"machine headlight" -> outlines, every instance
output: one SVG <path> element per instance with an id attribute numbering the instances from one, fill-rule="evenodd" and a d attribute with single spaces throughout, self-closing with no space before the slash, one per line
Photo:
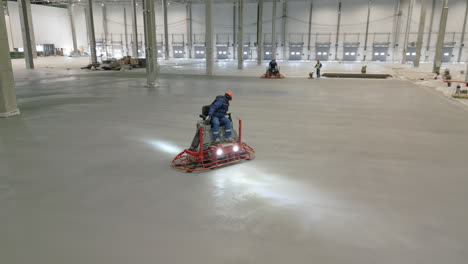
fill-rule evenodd
<path id="1" fill-rule="evenodd" d="M 218 148 L 216 152 L 217 155 L 222 155 L 223 154 L 223 150 L 220 148 Z"/>
<path id="2" fill-rule="evenodd" d="M 239 151 L 239 146 L 238 145 L 234 145 L 233 148 L 234 153 L 235 152 Z"/>

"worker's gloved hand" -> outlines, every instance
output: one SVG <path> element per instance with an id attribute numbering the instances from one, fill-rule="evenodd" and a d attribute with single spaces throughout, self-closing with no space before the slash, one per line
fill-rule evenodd
<path id="1" fill-rule="evenodd" d="M 207 116 L 205 119 L 206 122 L 207 120 L 207 122 L 211 120 L 211 116 Z"/>

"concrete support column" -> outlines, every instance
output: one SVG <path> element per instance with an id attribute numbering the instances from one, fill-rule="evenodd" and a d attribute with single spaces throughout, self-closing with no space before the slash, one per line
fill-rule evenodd
<path id="1" fill-rule="evenodd" d="M 398 50 L 400 35 L 400 22 L 402 13 L 401 8 L 402 0 L 395 0 L 395 13 L 393 29 L 393 46 L 392 53 L 393 61 L 396 61 L 397 57 L 396 57 Z"/>
<path id="2" fill-rule="evenodd" d="M 428 55 L 430 48 L 431 39 L 432 33 L 432 29 L 433 25 L 434 15 L 436 4 L 436 0 L 433 0 L 432 3 L 431 15 L 429 25 L 429 32 L 427 40 L 426 49 L 426 58 L 430 57 Z"/>
<path id="3" fill-rule="evenodd" d="M 458 53 L 458 57 L 457 62 L 460 62 L 461 60 L 462 53 L 464 45 L 464 40 L 465 36 L 466 26 L 468 14 L 468 2 L 467 0 L 465 14 L 464 19 L 461 36 L 459 52 Z"/>
<path id="4" fill-rule="evenodd" d="M 28 0 L 27 4 L 28 10 L 29 23 L 29 27 L 30 31 L 32 48 L 33 54 L 33 58 L 37 58 L 37 51 L 35 37 L 33 22 L 32 17 L 31 5 L 29 0 Z"/>
<path id="5" fill-rule="evenodd" d="M 435 73 L 440 73 L 440 69 L 442 62 L 443 45 L 448 15 L 448 0 L 443 0 L 443 4 L 441 14 L 439 27 L 437 41 L 434 60 L 433 71 Z"/>
<path id="6" fill-rule="evenodd" d="M 414 61 L 414 67 L 419 67 L 423 42 L 423 36 L 425 24 L 427 5 L 427 0 L 421 0 L 421 8 L 419 25 L 416 50 L 416 55 Z"/>
<path id="7" fill-rule="evenodd" d="M 206 59 L 206 74 L 210 76 L 213 75 L 214 60 L 213 47 L 214 46 L 213 39 L 213 0 L 205 0 L 205 31 Z"/>
<path id="8" fill-rule="evenodd" d="M 311 38 L 312 20 L 313 2 L 313 0 L 311 0 L 310 3 L 309 17 L 308 34 L 308 40 L 307 49 L 308 51 L 307 60 L 310 60 L 311 54 Z"/>
<path id="9" fill-rule="evenodd" d="M 276 26 L 277 4 L 277 0 L 273 0 L 273 7 L 272 24 L 272 38 L 271 42 L 272 46 L 272 58 L 276 58 Z"/>
<path id="10" fill-rule="evenodd" d="M 410 31 L 412 14 L 413 10 L 414 2 L 414 0 L 410 0 L 409 5 L 408 11 L 406 24 L 406 28 L 403 46 L 402 60 L 402 64 L 406 64 L 407 60 L 406 54 L 407 50 L 408 40 Z"/>
<path id="11" fill-rule="evenodd" d="M 5 10 L 8 17 L 8 19 L 5 18 L 5 20 L 7 24 L 7 32 L 9 35 L 9 39 L 10 51 L 13 51 L 13 47 L 15 47 L 15 43 L 13 39 L 13 36 L 11 22 L 11 15 L 9 10 L 8 9 L 8 5 L 5 5 L 6 10 Z M 7 3 L 6 1 L 5 3 Z"/>
<path id="12" fill-rule="evenodd" d="M 32 51 L 32 54 L 33 58 L 37 58 L 37 54 L 35 38 L 33 22 L 32 17 L 31 7 L 30 0 L 26 0 L 24 4 L 22 0 L 18 0 L 18 8 L 20 15 L 20 21 L 22 24 L 24 20 L 22 10 L 23 5 L 26 9 L 28 22 L 30 35 Z M 23 23 L 22 25 L 21 24 L 23 30 Z"/>
<path id="13" fill-rule="evenodd" d="M 120 48 L 122 56 L 125 56 L 126 52 L 126 48 L 125 50 L 126 44 L 125 46 L 124 40 L 121 33 L 120 35 L 119 33 L 120 37 L 121 48 Z"/>
<path id="14" fill-rule="evenodd" d="M 91 64 L 97 64 L 96 47 L 95 33 L 94 26 L 93 9 L 93 5 L 92 0 L 88 0 L 87 4 L 87 8 L 84 10 L 88 12 L 86 18 L 87 22 L 87 26 L 88 36 L 90 47 Z"/>
<path id="15" fill-rule="evenodd" d="M 369 0 L 368 3 L 367 17 L 366 28 L 365 34 L 364 49 L 363 53 L 364 53 L 363 57 L 363 61 L 366 61 L 367 52 L 368 36 L 369 27 L 370 15 L 372 0 Z"/>
<path id="16" fill-rule="evenodd" d="M 24 54 L 26 66 L 27 69 L 34 69 L 34 63 L 33 59 L 35 55 L 35 45 L 34 41 L 32 37 L 33 36 L 32 27 L 31 28 L 32 23 L 30 20 L 31 15 L 30 14 L 30 0 L 18 0 L 18 8 L 20 15 L 21 28 L 22 34 Z"/>
<path id="17" fill-rule="evenodd" d="M 15 90 L 13 73 L 11 61 L 6 24 L 4 13 L 3 2 L 0 2 L 0 118 L 5 117 L 15 116 L 20 114 L 16 101 L 16 95 Z"/>
<path id="18" fill-rule="evenodd" d="M 193 47 L 192 38 L 192 6 L 190 2 L 186 4 L 186 28 L 187 40 L 188 56 L 191 60 L 192 56 L 192 45 Z"/>
<path id="19" fill-rule="evenodd" d="M 132 44 L 133 42 L 132 49 L 132 55 L 134 58 L 138 58 L 138 36 L 137 23 L 136 4 L 136 0 L 132 0 L 131 2 L 132 10 Z"/>
<path id="20" fill-rule="evenodd" d="M 282 46 L 283 44 L 282 52 L 282 56 L 283 60 L 287 60 L 287 54 L 286 35 L 287 17 L 287 1 L 284 1 L 283 3 L 282 16 Z"/>
<path id="21" fill-rule="evenodd" d="M 68 10 L 70 21 L 72 37 L 73 47 L 72 55 L 75 55 L 79 53 L 77 43 L 75 25 L 74 20 L 73 5 L 72 0 L 69 0 L 68 5 Z"/>
<path id="22" fill-rule="evenodd" d="M 467 82 L 468 84 L 468 64 L 467 62 L 467 67 L 465 71 L 465 82 Z"/>
<path id="23" fill-rule="evenodd" d="M 237 13 L 236 4 L 234 1 L 233 6 L 233 59 L 236 59 L 236 54 L 237 36 L 237 28 L 236 21 Z"/>
<path id="24" fill-rule="evenodd" d="M 102 40 L 102 44 L 104 45 L 106 56 L 106 58 L 109 58 L 108 43 L 108 33 L 107 14 L 107 10 L 105 4 L 102 4 L 101 9 L 102 7 L 102 14 L 103 32 L 104 37 Z"/>
<path id="25" fill-rule="evenodd" d="M 145 44 L 147 82 L 147 87 L 158 87 L 157 74 L 158 69 L 157 62 L 157 56 L 156 33 L 156 27 L 155 18 L 154 1 L 152 0 L 144 0 L 144 9 L 143 13 L 144 17 Z"/>
<path id="26" fill-rule="evenodd" d="M 263 56 L 263 10 L 264 0 L 258 0 L 257 27 L 257 65 L 261 65 L 262 64 Z"/>
<path id="27" fill-rule="evenodd" d="M 86 42 L 89 47 L 90 45 L 90 35 L 89 30 L 90 28 L 89 21 L 90 23 L 89 18 L 89 13 L 87 5 L 87 3 L 84 7 L 84 11 L 86 27 Z"/>
<path id="28" fill-rule="evenodd" d="M 168 5 L 167 0 L 162 0 L 163 10 L 164 28 L 164 41 L 165 49 L 164 47 L 165 55 L 165 59 L 168 60 L 169 58 L 169 41 L 168 22 L 168 9 L 167 11 Z"/>
<path id="29" fill-rule="evenodd" d="M 127 56 L 129 55 L 129 51 L 128 38 L 127 21 L 126 7 L 125 9 L 124 7 L 124 27 L 125 43 L 125 53 L 123 53 Z"/>
<path id="30" fill-rule="evenodd" d="M 238 69 L 243 69 L 243 62 L 244 44 L 244 40 L 243 36 L 244 32 L 243 28 L 244 12 L 244 5 L 243 7 L 244 0 L 238 0 L 238 10 L 239 8 L 238 15 Z"/>
<path id="31" fill-rule="evenodd" d="M 342 3 L 341 1 L 339 2 L 338 13 L 337 29 L 336 32 L 335 49 L 335 60 L 338 60 L 338 56 L 339 38 L 340 27 L 341 19 Z"/>

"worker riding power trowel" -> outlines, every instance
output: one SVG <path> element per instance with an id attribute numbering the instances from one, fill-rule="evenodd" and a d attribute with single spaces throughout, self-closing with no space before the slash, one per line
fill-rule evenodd
<path id="1" fill-rule="evenodd" d="M 255 156 L 255 151 L 248 145 L 242 141 L 242 121 L 239 120 L 237 133 L 233 126 L 231 114 L 227 112 L 229 107 L 229 103 L 233 96 L 231 92 L 227 92 L 223 95 L 217 96 L 211 105 L 202 107 L 202 113 L 199 120 L 196 125 L 197 129 L 190 148 L 183 151 L 176 156 L 172 162 L 172 167 L 188 172 L 201 171 L 212 169 L 246 160 L 252 160 Z"/>

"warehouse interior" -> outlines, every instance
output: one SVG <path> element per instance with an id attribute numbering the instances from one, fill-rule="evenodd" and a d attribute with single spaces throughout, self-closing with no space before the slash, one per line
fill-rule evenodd
<path id="1" fill-rule="evenodd" d="M 468 257 L 468 212 L 465 205 L 468 198 L 468 122 L 468 50 L 464 47 L 468 10 L 468 0 L 30 0 L 2 1 L 0 21 L 0 263 L 22 264 L 231 263 L 438 263 L 465 264 Z M 228 99 L 233 136 L 229 136 L 226 122 L 220 129 L 221 142 L 215 140 L 214 112 L 204 113 L 203 105 L 214 105 L 219 96 Z M 279 73 L 270 73 L 271 60 L 276 59 Z"/>

